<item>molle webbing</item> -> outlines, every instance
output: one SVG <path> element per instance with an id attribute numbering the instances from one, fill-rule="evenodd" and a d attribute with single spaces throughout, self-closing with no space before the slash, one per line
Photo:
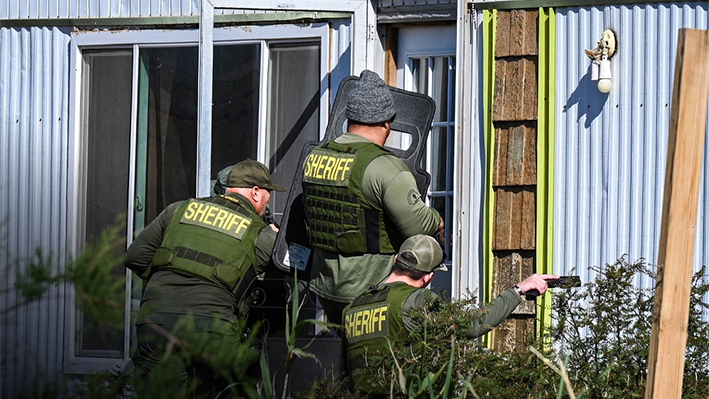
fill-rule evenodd
<path id="1" fill-rule="evenodd" d="M 314 185 L 306 185 L 305 194 L 308 204 L 305 208 L 305 216 L 310 222 L 310 237 L 311 245 L 333 249 L 337 248 L 337 236 L 343 231 L 360 229 L 359 219 L 360 209 L 357 205 L 358 198 L 345 192 L 333 192 Z"/>
<path id="2" fill-rule="evenodd" d="M 347 254 L 370 253 L 396 253 L 387 234 L 385 217 L 379 208 L 366 199 L 362 191 L 362 183 L 364 172 L 371 161 L 378 156 L 392 154 L 387 150 L 371 143 L 361 143 L 341 144 L 334 142 L 327 142 L 316 148 L 307 159 L 307 166 L 304 171 L 303 191 L 306 225 L 311 245 L 327 251 Z M 340 165 L 343 156 L 337 154 L 346 154 L 346 159 L 351 159 L 354 154 L 354 162 L 349 166 L 346 173 L 328 165 Z M 329 160 L 325 167 L 325 160 Z"/>
<path id="3" fill-rule="evenodd" d="M 213 267 L 218 264 L 224 263 L 224 261 L 214 256 L 198 251 L 183 247 L 175 247 L 174 252 L 175 256 L 190 260 L 211 267 L 209 268 Z"/>
<path id="4" fill-rule="evenodd" d="M 173 253 L 175 257 L 193 261 L 189 263 L 181 263 L 180 270 L 185 271 L 190 274 L 204 278 L 208 280 L 227 285 L 231 285 L 231 282 L 220 280 L 215 277 L 214 268 L 224 263 L 221 259 L 211 255 L 183 247 L 176 247 Z M 250 265 L 233 287 L 229 287 L 232 291 L 237 299 L 241 299 L 246 292 L 250 284 L 256 277 L 256 271 Z"/>

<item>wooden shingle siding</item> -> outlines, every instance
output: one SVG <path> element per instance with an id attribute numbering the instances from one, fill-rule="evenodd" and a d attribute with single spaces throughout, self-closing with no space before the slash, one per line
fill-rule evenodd
<path id="1" fill-rule="evenodd" d="M 537 178 L 538 62 L 538 10 L 515 10 L 511 11 L 498 11 L 496 28 L 494 94 L 492 109 L 492 122 L 494 130 L 494 155 L 491 185 L 494 192 L 494 215 L 492 245 L 493 257 L 493 282 L 491 299 L 495 298 L 499 293 L 536 272 L 536 200 Z M 535 336 L 536 322 L 536 301 L 524 301 L 510 318 L 492 331 L 492 347 L 499 352 L 524 349 L 529 338 Z"/>
<path id="2" fill-rule="evenodd" d="M 532 123 L 514 124 L 499 123 L 495 127 L 495 154 L 493 176 L 493 186 L 519 186 L 536 185 L 537 181 L 536 148 L 537 136 L 536 126 Z"/>
<path id="3" fill-rule="evenodd" d="M 500 252 L 495 260 L 495 264 L 493 293 L 493 297 L 497 297 L 501 293 L 536 271 L 534 253 L 530 251 L 528 252 Z M 534 315 L 536 310 L 536 303 L 532 301 L 525 301 L 517 307 L 514 314 L 521 314 Z"/>
<path id="4" fill-rule="evenodd" d="M 538 54 L 538 11 L 532 11 L 515 10 L 508 12 L 498 12 L 496 36 L 495 51 L 495 57 L 526 56 Z"/>
<path id="5" fill-rule="evenodd" d="M 522 57 L 496 58 L 495 77 L 495 86 L 493 108 L 493 122 L 504 121 L 519 121 L 536 120 L 538 111 L 537 106 L 537 56 Z"/>
<path id="6" fill-rule="evenodd" d="M 535 250 L 536 198 L 533 186 L 515 186 L 495 188 L 495 217 L 493 250 Z"/>

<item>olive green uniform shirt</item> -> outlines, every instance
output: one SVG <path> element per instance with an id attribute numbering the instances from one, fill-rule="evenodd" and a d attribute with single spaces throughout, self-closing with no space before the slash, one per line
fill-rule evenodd
<path id="1" fill-rule="evenodd" d="M 405 238 L 418 234 L 434 235 L 438 229 L 440 217 L 436 210 L 425 205 L 418 190 L 415 178 L 406 164 L 395 155 L 384 155 L 376 158 L 367 166 L 363 178 L 363 193 L 366 198 L 379 205 L 395 224 Z M 321 250 L 314 248 L 310 286 L 311 290 L 320 296 L 332 301 L 348 303 L 372 286 L 380 283 L 389 275 L 395 255 L 376 254 L 342 255 Z M 334 140 L 338 143 L 345 144 L 371 141 L 359 135 L 347 133 Z"/>
<path id="2" fill-rule="evenodd" d="M 216 318 L 226 321 L 236 320 L 238 312 L 238 300 L 227 288 L 205 279 L 168 269 L 155 271 L 144 289 L 138 323 L 145 318 L 167 313 L 185 315 L 204 316 L 205 321 Z M 124 265 L 140 276 L 147 271 L 151 264 L 155 252 L 161 245 L 165 229 L 182 202 L 177 202 L 170 205 L 138 235 L 128 249 Z M 259 232 L 254 250 L 258 264 L 254 265 L 257 273 L 261 273 L 270 260 L 277 233 L 267 226 Z M 227 196 L 238 197 L 244 206 L 255 212 L 253 206 L 249 200 L 238 194 L 231 193 Z"/>

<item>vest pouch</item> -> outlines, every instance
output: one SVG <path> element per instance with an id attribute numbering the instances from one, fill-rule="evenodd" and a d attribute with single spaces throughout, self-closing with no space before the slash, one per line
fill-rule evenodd
<path id="1" fill-rule="evenodd" d="M 351 230 L 337 234 L 336 246 L 339 252 L 346 254 L 356 254 L 363 253 L 366 246 L 364 241 L 363 236 L 358 230 Z"/>
<path id="2" fill-rule="evenodd" d="M 233 292 L 236 286 L 241 280 L 244 273 L 242 267 L 230 264 L 218 264 L 213 267 L 212 273 L 212 277 L 221 283 L 228 287 L 229 290 Z"/>
<path id="3" fill-rule="evenodd" d="M 151 267 L 142 275 L 140 277 L 145 279 L 149 277 L 153 272 L 158 270 L 164 267 L 164 266 L 171 265 L 175 255 L 173 251 L 167 248 L 163 247 L 159 247 L 156 251 L 153 258 L 151 263 Z"/>
<path id="4" fill-rule="evenodd" d="M 167 248 L 161 247 L 156 250 L 156 251 L 152 260 L 152 267 L 158 269 L 171 263 L 175 255 L 174 252 Z"/>

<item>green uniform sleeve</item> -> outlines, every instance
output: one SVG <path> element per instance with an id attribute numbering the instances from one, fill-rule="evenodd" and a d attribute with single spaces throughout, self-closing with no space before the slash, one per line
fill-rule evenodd
<path id="1" fill-rule="evenodd" d="M 368 166 L 363 176 L 363 190 L 366 197 L 379 205 L 383 209 L 396 225 L 404 237 L 408 237 L 418 234 L 434 235 L 437 231 L 440 221 L 440 214 L 434 209 L 426 206 L 418 190 L 415 179 L 405 163 L 395 156 L 386 155 L 375 158 Z"/>
<path id="2" fill-rule="evenodd" d="M 145 277 L 150 268 L 154 254 L 160 246 L 162 242 L 164 231 L 181 202 L 172 203 L 160 213 L 148 226 L 143 229 L 133 241 L 127 251 L 124 266 L 128 268 L 141 277 Z"/>
<path id="3" fill-rule="evenodd" d="M 520 295 L 512 289 L 508 289 L 500 294 L 495 300 L 484 306 L 479 311 L 481 317 L 472 322 L 466 334 L 467 338 L 477 338 L 487 333 L 504 321 L 516 308 L 522 301 Z"/>
<path id="4" fill-rule="evenodd" d="M 479 337 L 487 333 L 504 321 L 516 308 L 522 302 L 522 298 L 512 289 L 508 289 L 502 293 L 493 301 L 477 310 L 478 316 L 469 326 L 465 336 L 471 339 Z M 407 298 L 402 307 L 402 320 L 406 329 L 410 332 L 417 328 L 422 327 L 416 322 L 409 316 L 410 310 L 419 307 L 428 301 L 435 300 L 443 300 L 430 290 L 426 289 L 419 289 L 413 293 Z"/>

